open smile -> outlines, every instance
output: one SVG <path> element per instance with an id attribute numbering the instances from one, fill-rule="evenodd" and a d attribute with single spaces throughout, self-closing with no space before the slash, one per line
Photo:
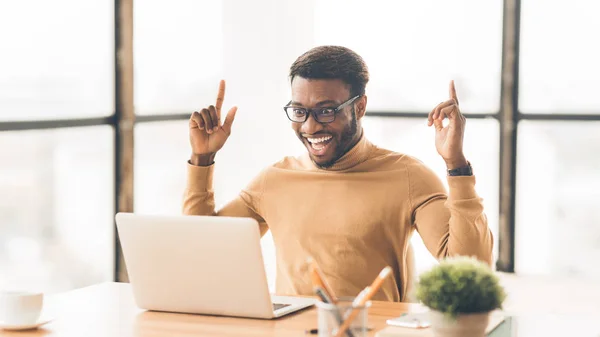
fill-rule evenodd
<path id="1" fill-rule="evenodd" d="M 308 143 L 308 148 L 311 153 L 316 156 L 321 156 L 325 154 L 329 148 L 333 138 L 330 134 L 326 136 L 316 137 L 305 137 Z"/>

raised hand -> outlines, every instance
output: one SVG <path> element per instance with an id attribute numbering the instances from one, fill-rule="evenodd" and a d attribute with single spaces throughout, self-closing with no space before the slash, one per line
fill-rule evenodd
<path id="1" fill-rule="evenodd" d="M 446 163 L 448 169 L 452 169 L 467 166 L 468 164 L 463 152 L 463 142 L 466 119 L 461 113 L 459 107 L 459 103 L 454 85 L 454 81 L 450 81 L 450 99 L 437 105 L 430 113 L 428 117 L 428 126 L 435 126 L 435 143 L 437 151 L 442 157 Z M 449 121 L 447 126 L 443 127 L 443 122 L 446 117 Z"/>
<path id="2" fill-rule="evenodd" d="M 237 109 L 234 105 L 228 112 L 223 123 L 221 125 L 221 110 L 225 94 L 225 81 L 221 79 L 215 106 L 211 105 L 201 110 L 200 112 L 196 111 L 192 114 L 189 121 L 190 135 L 190 142 L 192 149 L 192 154 L 190 162 L 195 165 L 207 166 L 212 164 L 216 152 L 222 148 L 231 133 L 231 127 L 233 123 Z"/>

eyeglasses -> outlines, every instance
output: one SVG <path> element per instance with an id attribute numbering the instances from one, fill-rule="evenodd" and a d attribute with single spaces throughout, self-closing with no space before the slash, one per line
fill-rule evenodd
<path id="1" fill-rule="evenodd" d="M 308 115 L 312 113 L 314 119 L 320 123 L 330 123 L 334 121 L 337 113 L 354 102 L 358 98 L 362 95 L 357 95 L 344 102 L 336 108 L 330 107 L 317 108 L 309 109 L 300 107 L 290 106 L 291 101 L 285 106 L 283 108 L 289 120 L 293 122 L 302 123 L 308 119 Z"/>

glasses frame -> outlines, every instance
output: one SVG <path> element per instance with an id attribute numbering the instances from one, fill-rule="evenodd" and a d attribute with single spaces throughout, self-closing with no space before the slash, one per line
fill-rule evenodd
<path id="1" fill-rule="evenodd" d="M 307 121 L 310 114 L 312 114 L 314 120 L 322 124 L 326 124 L 335 121 L 337 114 L 343 109 L 351 104 L 357 99 L 363 95 L 357 95 L 341 103 L 338 107 L 334 108 L 330 107 L 310 108 L 299 107 L 290 105 L 291 101 L 286 104 L 283 109 L 286 114 L 287 118 L 291 121 L 295 123 L 303 123 Z M 291 119 L 289 115 L 287 109 L 291 109 L 289 108 L 304 110 L 305 114 L 304 120 L 300 121 Z M 319 112 L 328 109 L 333 109 L 333 117 L 331 121 L 323 121 L 319 120 L 317 112 Z"/>

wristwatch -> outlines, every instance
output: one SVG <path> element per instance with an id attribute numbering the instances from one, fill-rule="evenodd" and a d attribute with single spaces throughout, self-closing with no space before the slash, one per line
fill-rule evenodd
<path id="1" fill-rule="evenodd" d="M 466 162 L 469 164 L 466 166 L 465 166 L 449 170 L 448 171 L 448 175 L 451 176 L 471 176 L 473 175 L 472 168 L 470 162 Z"/>

